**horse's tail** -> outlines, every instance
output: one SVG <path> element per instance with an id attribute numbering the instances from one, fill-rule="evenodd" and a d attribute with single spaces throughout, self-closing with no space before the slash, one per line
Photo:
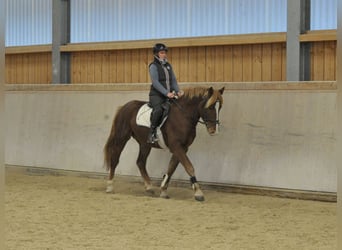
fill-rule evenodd
<path id="1" fill-rule="evenodd" d="M 124 136 L 124 134 L 128 134 L 121 130 L 126 126 L 129 127 L 126 121 L 122 120 L 123 118 L 123 106 L 122 106 L 120 107 L 119 107 L 114 118 L 111 129 L 110 134 L 104 147 L 104 161 L 107 171 L 110 169 L 112 158 L 115 153 L 117 153 L 117 148 L 120 144 L 121 143 L 125 144 L 122 140 L 122 136 Z"/>

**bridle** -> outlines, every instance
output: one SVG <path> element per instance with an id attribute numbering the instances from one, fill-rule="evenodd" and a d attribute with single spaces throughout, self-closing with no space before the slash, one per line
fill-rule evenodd
<path id="1" fill-rule="evenodd" d="M 216 104 L 219 104 L 219 100 L 216 100 L 215 104 L 216 114 L 217 119 L 216 120 L 212 120 L 208 118 L 207 117 L 207 109 L 209 108 L 204 108 L 204 113 L 202 117 L 201 115 L 198 121 L 199 123 L 205 125 L 207 128 L 209 123 L 213 123 L 216 124 L 217 127 L 216 128 L 217 130 L 215 131 L 218 131 L 218 126 L 220 125 L 219 116 L 219 105 Z M 181 110 L 183 110 L 183 108 L 177 101 L 178 98 L 173 98 L 175 99 L 167 99 L 170 101 L 174 104 Z M 205 104 L 207 100 L 206 100 L 203 105 Z"/>
<path id="2" fill-rule="evenodd" d="M 220 125 L 219 116 L 219 105 L 216 104 L 219 104 L 219 100 L 217 100 L 215 104 L 216 114 L 217 119 L 216 120 L 212 120 L 207 118 L 207 108 L 204 109 L 204 113 L 203 116 L 200 117 L 201 120 L 201 117 L 203 121 L 199 120 L 198 122 L 201 124 L 208 126 L 209 121 L 211 123 L 217 124 L 215 125 L 219 126 Z"/>

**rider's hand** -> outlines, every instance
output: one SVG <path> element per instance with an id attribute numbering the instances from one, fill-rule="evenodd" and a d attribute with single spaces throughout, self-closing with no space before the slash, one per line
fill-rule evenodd
<path id="1" fill-rule="evenodd" d="M 182 97 L 180 96 L 184 95 L 184 91 L 180 90 L 177 94 L 178 97 Z"/>
<path id="2" fill-rule="evenodd" d="M 174 93 L 170 92 L 167 94 L 167 97 L 171 99 L 175 97 Z"/>

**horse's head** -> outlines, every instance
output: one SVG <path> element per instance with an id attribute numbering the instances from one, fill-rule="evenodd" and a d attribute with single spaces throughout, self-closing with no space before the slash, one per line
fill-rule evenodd
<path id="1" fill-rule="evenodd" d="M 210 135 L 215 135 L 218 131 L 218 125 L 220 124 L 219 119 L 219 113 L 223 103 L 223 99 L 222 95 L 224 91 L 224 87 L 218 90 L 215 90 L 211 87 L 207 89 L 207 92 L 203 101 L 201 102 L 200 107 L 200 117 L 201 117 L 203 121 L 202 121 L 206 126 L 207 130 Z"/>

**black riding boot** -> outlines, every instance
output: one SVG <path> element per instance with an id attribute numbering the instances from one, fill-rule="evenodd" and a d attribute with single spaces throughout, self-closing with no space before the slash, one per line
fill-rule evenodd
<path id="1" fill-rule="evenodd" d="M 157 140 L 158 142 L 158 138 L 156 132 L 156 127 L 152 126 L 151 126 L 148 136 L 148 138 L 147 143 L 151 143 L 152 144 L 156 142 Z"/>

